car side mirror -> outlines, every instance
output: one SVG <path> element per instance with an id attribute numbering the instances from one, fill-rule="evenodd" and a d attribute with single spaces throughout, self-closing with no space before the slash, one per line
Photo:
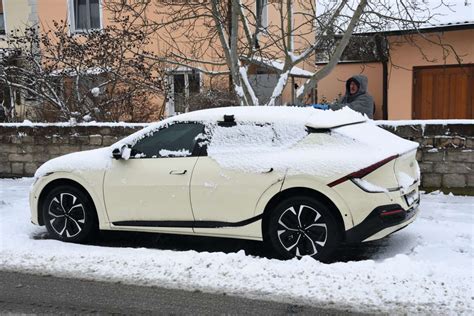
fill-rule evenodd
<path id="1" fill-rule="evenodd" d="M 123 147 L 119 148 L 114 148 L 112 152 L 112 157 L 117 160 L 122 158 Z"/>
<path id="2" fill-rule="evenodd" d="M 121 147 L 114 148 L 112 152 L 112 157 L 117 160 L 122 159 L 128 160 L 130 156 L 131 149 L 126 145 L 122 145 Z"/>

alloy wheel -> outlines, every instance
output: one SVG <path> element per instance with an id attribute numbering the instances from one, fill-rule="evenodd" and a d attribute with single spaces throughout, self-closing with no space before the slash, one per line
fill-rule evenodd
<path id="1" fill-rule="evenodd" d="M 326 245 L 328 233 L 327 225 L 322 214 L 315 209 L 307 205 L 302 205 L 296 206 L 291 206 L 282 212 L 282 213 L 278 220 L 277 229 L 278 239 L 285 250 L 297 257 L 301 257 L 306 255 L 311 256 L 315 255 Z"/>
<path id="2" fill-rule="evenodd" d="M 66 238 L 72 238 L 80 234 L 84 227 L 85 226 L 86 214 L 83 204 L 79 198 L 70 193 L 58 193 L 51 201 L 48 208 L 49 222 L 51 227 L 57 235 Z"/>

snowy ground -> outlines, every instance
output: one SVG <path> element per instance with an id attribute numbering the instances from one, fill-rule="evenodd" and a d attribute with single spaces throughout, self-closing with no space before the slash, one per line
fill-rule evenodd
<path id="1" fill-rule="evenodd" d="M 348 247 L 341 250 L 353 252 L 341 262 L 322 264 L 308 258 L 300 260 L 281 261 L 253 255 L 246 255 L 245 251 L 252 253 L 252 249 L 243 251 L 215 251 L 215 247 L 176 247 L 172 245 L 150 246 L 150 240 L 136 243 L 118 242 L 113 237 L 94 245 L 79 245 L 63 243 L 45 238 L 45 227 L 35 227 L 30 222 L 27 196 L 32 179 L 9 180 L 3 179 L 0 183 L 0 270 L 23 271 L 33 273 L 145 285 L 228 293 L 248 297 L 369 312 L 440 314 L 473 314 L 474 297 L 473 258 L 473 237 L 474 197 L 466 197 L 430 194 L 422 196 L 420 217 L 409 227 L 381 241 L 353 248 Z M 230 249 L 234 249 L 233 240 L 225 240 Z M 260 243 L 249 243 L 250 247 L 259 247 Z M 186 238 L 192 244 L 196 238 Z M 159 244 L 159 237 L 151 241 Z M 357 252 L 366 252 L 361 257 Z"/>

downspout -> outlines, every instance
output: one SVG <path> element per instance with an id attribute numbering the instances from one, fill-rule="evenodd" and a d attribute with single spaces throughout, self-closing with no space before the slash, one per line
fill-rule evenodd
<path id="1" fill-rule="evenodd" d="M 383 120 L 388 120 L 388 62 L 384 59 L 383 61 L 382 59 L 383 75 L 383 99 L 382 108 Z"/>
<path id="2" fill-rule="evenodd" d="M 375 40 L 378 53 L 378 57 L 382 64 L 383 89 L 382 108 L 382 120 L 388 120 L 388 63 L 389 57 L 388 43 L 386 37 L 381 35 L 376 35 Z"/>
<path id="3" fill-rule="evenodd" d="M 227 5 L 228 7 L 227 16 L 229 35 L 228 44 L 230 48 L 231 46 L 231 41 L 232 33 L 231 35 L 232 29 L 232 9 L 233 11 L 232 5 L 232 1 L 234 0 L 228 0 Z M 232 77 L 232 74 L 229 74 L 228 77 L 229 87 L 228 85 L 229 92 L 234 93 L 234 89 Z"/>

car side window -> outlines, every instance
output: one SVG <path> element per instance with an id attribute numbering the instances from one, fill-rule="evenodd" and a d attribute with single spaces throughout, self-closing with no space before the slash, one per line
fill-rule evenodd
<path id="1" fill-rule="evenodd" d="M 192 123 L 177 123 L 168 126 L 155 132 L 151 135 L 140 140 L 132 148 L 131 157 L 136 158 L 160 158 L 196 156 L 199 150 L 196 145 L 198 139 L 198 135 L 204 131 L 204 127 L 202 124 Z"/>
<path id="2" fill-rule="evenodd" d="M 222 125 L 220 124 L 212 128 L 212 133 L 208 138 L 209 145 L 205 147 L 206 153 L 209 152 L 216 154 L 226 153 L 255 152 L 259 151 L 263 147 L 271 147 L 276 138 L 276 134 L 271 124 L 250 124 L 242 123 L 244 124 Z"/>

